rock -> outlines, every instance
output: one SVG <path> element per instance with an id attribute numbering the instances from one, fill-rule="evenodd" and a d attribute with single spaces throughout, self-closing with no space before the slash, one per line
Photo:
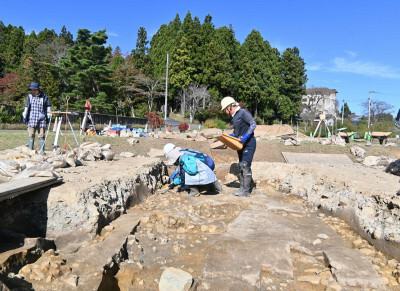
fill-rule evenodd
<path id="1" fill-rule="evenodd" d="M 211 149 L 225 149 L 228 147 L 225 144 L 220 141 L 216 141 L 211 144 L 210 145 Z"/>
<path id="2" fill-rule="evenodd" d="M 400 159 L 399 159 L 395 161 L 390 163 L 387 167 L 386 170 L 387 173 L 390 173 L 394 175 L 400 176 Z"/>
<path id="3" fill-rule="evenodd" d="M 395 143 L 386 143 L 385 146 L 389 146 L 388 147 L 390 146 L 393 147 L 397 147 L 397 144 Z"/>
<path id="4" fill-rule="evenodd" d="M 135 154 L 130 152 L 121 152 L 119 155 L 122 157 L 126 157 L 127 158 L 131 157 L 135 157 Z"/>
<path id="5" fill-rule="evenodd" d="M 162 149 L 157 149 L 151 148 L 149 152 L 147 154 L 152 157 L 154 156 L 155 157 L 163 157 L 164 155 L 164 153 Z"/>
<path id="6" fill-rule="evenodd" d="M 329 236 L 325 234 L 321 233 L 323 234 L 319 234 L 316 236 L 320 239 L 324 239 L 325 240 L 329 239 Z"/>
<path id="7" fill-rule="evenodd" d="M 63 281 L 68 285 L 72 287 L 77 287 L 78 285 L 78 281 L 79 277 L 75 275 L 71 275 L 69 276 L 65 279 Z"/>
<path id="8" fill-rule="evenodd" d="M 132 146 L 136 143 L 140 142 L 136 139 L 134 138 L 130 138 L 126 140 L 128 141 L 128 143 Z"/>
<path id="9" fill-rule="evenodd" d="M 365 154 L 365 150 L 364 149 L 360 147 L 354 146 L 355 147 L 351 147 L 350 150 L 351 154 L 355 155 L 355 156 L 363 158 Z"/>
<path id="10" fill-rule="evenodd" d="M 360 252 L 365 255 L 369 256 L 373 254 L 374 252 L 374 251 L 368 248 L 362 248 L 358 250 L 360 251 Z"/>
<path id="11" fill-rule="evenodd" d="M 321 279 L 318 275 L 303 275 L 305 276 L 301 276 L 297 277 L 297 280 L 301 282 L 310 282 L 312 284 L 319 284 Z"/>
<path id="12" fill-rule="evenodd" d="M 312 244 L 315 245 L 321 244 L 321 240 L 319 239 L 317 239 L 313 241 Z"/>
<path id="13" fill-rule="evenodd" d="M 193 281 L 193 277 L 188 273 L 182 270 L 171 267 L 169 268 L 168 268 L 162 273 L 159 284 L 159 290 L 162 291 L 185 291 L 189 290 L 192 285 Z"/>
<path id="14" fill-rule="evenodd" d="M 389 157 L 381 156 L 366 156 L 363 162 L 364 165 L 369 166 L 387 166 L 391 164 L 392 161 L 393 163 L 393 158 Z"/>

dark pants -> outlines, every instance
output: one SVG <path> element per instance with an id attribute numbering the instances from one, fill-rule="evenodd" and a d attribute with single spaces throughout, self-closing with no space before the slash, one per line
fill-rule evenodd
<path id="1" fill-rule="evenodd" d="M 242 150 L 238 151 L 239 162 L 245 161 L 248 163 L 248 167 L 251 167 L 251 165 L 256 149 L 256 140 L 254 136 L 252 136 L 244 146 Z"/>

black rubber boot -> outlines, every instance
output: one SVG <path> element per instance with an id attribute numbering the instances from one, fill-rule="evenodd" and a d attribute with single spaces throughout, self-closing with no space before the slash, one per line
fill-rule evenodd
<path id="1" fill-rule="evenodd" d="M 189 193 L 184 196 L 186 197 L 195 197 L 200 195 L 200 193 L 197 187 L 190 186 L 190 188 Z"/>
<path id="2" fill-rule="evenodd" d="M 242 182 L 243 187 L 237 192 L 233 195 L 239 196 L 241 196 L 245 197 L 250 195 L 250 189 L 252 178 L 252 172 L 250 167 L 246 164 L 246 168 L 245 166 L 242 171 L 243 180 L 243 184 Z"/>
<path id="3" fill-rule="evenodd" d="M 243 190 L 243 173 L 241 173 L 243 172 L 239 173 L 238 178 L 239 178 L 240 188 L 237 190 L 231 193 L 235 195 L 238 193 L 241 193 Z"/>

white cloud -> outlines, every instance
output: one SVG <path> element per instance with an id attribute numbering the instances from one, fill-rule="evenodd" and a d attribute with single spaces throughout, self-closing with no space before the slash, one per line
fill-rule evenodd
<path id="1" fill-rule="evenodd" d="M 378 64 L 370 62 L 356 61 L 350 61 L 345 58 L 337 57 L 333 59 L 333 67 L 328 70 L 338 72 L 344 72 L 351 73 L 373 77 L 378 77 L 392 79 L 400 79 L 400 73 L 396 70 L 388 66 Z"/>
<path id="2" fill-rule="evenodd" d="M 318 71 L 323 69 L 323 65 L 320 63 L 315 63 L 311 64 L 306 64 L 306 69 L 309 71 Z"/>
<path id="3" fill-rule="evenodd" d="M 120 36 L 116 33 L 112 32 L 107 32 L 108 37 L 109 36 L 116 37 Z"/>
<path id="4" fill-rule="evenodd" d="M 348 50 L 344 52 L 351 57 L 356 57 L 357 55 L 358 54 L 350 50 Z"/>

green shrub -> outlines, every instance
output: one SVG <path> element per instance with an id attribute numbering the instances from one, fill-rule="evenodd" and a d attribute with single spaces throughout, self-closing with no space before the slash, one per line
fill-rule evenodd
<path id="1" fill-rule="evenodd" d="M 208 119 L 210 120 L 206 120 L 204 125 L 205 125 L 206 128 L 216 128 L 221 129 L 223 130 L 227 128 L 227 127 L 226 123 L 222 120 L 218 119 Z"/>

